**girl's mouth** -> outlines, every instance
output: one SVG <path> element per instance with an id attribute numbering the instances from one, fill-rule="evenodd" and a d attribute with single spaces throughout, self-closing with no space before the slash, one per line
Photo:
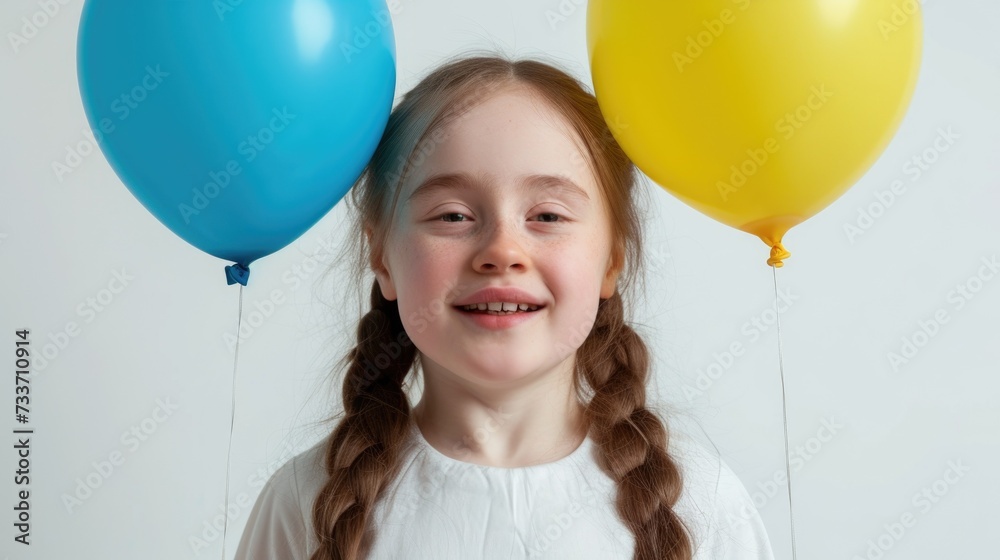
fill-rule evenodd
<path id="1" fill-rule="evenodd" d="M 478 304 L 473 311 L 472 306 L 453 306 L 461 315 L 465 319 L 480 328 L 490 330 L 503 330 L 513 328 L 519 325 L 533 321 L 536 315 L 540 315 L 540 311 L 544 310 L 546 306 L 525 305 L 523 310 L 520 305 L 513 310 L 509 304 L 507 309 L 490 309 L 488 304 Z M 486 309 L 479 309 L 480 305 L 487 305 Z M 489 304 L 496 308 L 497 304 Z"/>
<path id="2" fill-rule="evenodd" d="M 479 304 L 473 304 L 462 306 L 455 306 L 455 308 L 466 313 L 488 315 L 511 315 L 525 313 L 532 313 L 544 307 L 535 305 L 524 304 L 494 303 L 483 303 Z"/>

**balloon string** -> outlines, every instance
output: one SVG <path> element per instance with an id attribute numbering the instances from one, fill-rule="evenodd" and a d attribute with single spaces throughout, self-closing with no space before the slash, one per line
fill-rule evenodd
<path id="1" fill-rule="evenodd" d="M 778 308 L 778 293 L 776 275 L 776 269 L 780 264 L 777 266 L 772 266 L 775 292 L 775 313 L 778 336 L 779 370 L 780 374 L 782 395 L 782 413 L 784 433 L 786 476 L 789 507 L 789 514 L 791 538 L 792 559 L 797 560 L 794 521 L 794 515 L 792 505 L 792 486 L 789 459 L 789 448 L 788 427 L 786 405 L 781 338 L 780 315 Z"/>
<path id="2" fill-rule="evenodd" d="M 228 499 L 229 492 L 230 464 L 233 431 L 235 412 L 235 397 L 236 375 L 238 359 L 243 300 L 243 290 L 244 286 L 242 283 L 239 288 L 239 300 L 238 323 L 236 334 L 236 340 L 234 366 L 232 377 L 231 399 L 231 414 L 229 440 L 227 454 L 226 479 L 224 505 L 225 509 L 222 548 L 222 560 L 226 560 L 225 548 L 229 514 Z"/>

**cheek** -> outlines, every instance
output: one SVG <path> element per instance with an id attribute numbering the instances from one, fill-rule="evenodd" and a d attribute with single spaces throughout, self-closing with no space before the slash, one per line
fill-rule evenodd
<path id="1" fill-rule="evenodd" d="M 406 278 L 415 290 L 420 292 L 425 297 L 439 296 L 447 290 L 449 285 L 458 274 L 461 260 L 460 251 L 457 247 L 426 242 L 409 244 L 400 258 L 406 270 Z"/>
<path id="2" fill-rule="evenodd" d="M 435 341 L 438 337 L 434 333 L 441 328 L 442 316 L 450 311 L 445 301 L 435 286 L 432 278 L 418 278 L 411 279 L 404 292 L 400 292 L 400 298 L 398 302 L 401 321 L 407 334 L 416 347 L 425 351 L 435 345 Z"/>
<path id="3" fill-rule="evenodd" d="M 431 323 L 449 310 L 448 303 L 463 292 L 454 285 L 459 274 L 457 267 L 456 251 L 449 251 L 430 244 L 410 243 L 400 249 L 398 262 L 402 269 L 397 275 L 398 303 L 401 317 L 408 332 L 412 331 L 411 338 L 417 338 L 435 325 Z"/>
<path id="4" fill-rule="evenodd" d="M 596 237 L 589 237 L 581 240 L 562 245 L 549 253 L 542 261 L 552 264 L 546 268 L 556 277 L 560 278 L 562 283 L 568 284 L 567 289 L 573 290 L 575 296 L 581 296 L 588 290 L 595 290 L 599 293 L 601 280 L 606 270 L 605 266 L 608 249 L 603 240 Z"/>
<path id="5" fill-rule="evenodd" d="M 576 298 L 571 305 L 564 306 L 558 315 L 558 319 L 554 322 L 549 347 L 558 353 L 555 357 L 556 361 L 560 361 L 566 358 L 580 347 L 590 334 L 593 329 L 596 317 L 598 305 L 597 295 L 591 290 L 585 292 L 581 290 L 574 294 Z"/>
<path id="6" fill-rule="evenodd" d="M 600 294 L 604 271 L 603 248 L 595 238 L 593 246 L 584 243 L 566 247 L 558 254 L 554 254 L 547 264 L 545 276 L 549 279 L 550 287 L 557 302 L 563 303 L 557 327 L 558 331 L 556 337 L 571 347 L 577 347 L 592 329 L 600 301 Z"/>

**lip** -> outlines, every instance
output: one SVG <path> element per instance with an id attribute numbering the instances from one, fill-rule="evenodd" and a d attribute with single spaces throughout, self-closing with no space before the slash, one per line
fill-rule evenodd
<path id="1" fill-rule="evenodd" d="M 499 330 L 508 329 L 533 319 L 542 312 L 546 307 L 545 303 L 540 299 L 521 289 L 513 287 L 490 286 L 477 291 L 462 299 L 455 302 L 453 306 L 459 314 L 482 328 L 493 330 Z M 523 303 L 538 306 L 535 311 L 506 314 L 491 314 L 466 311 L 461 308 L 466 305 L 491 302 Z"/>
<path id="2" fill-rule="evenodd" d="M 461 300 L 454 302 L 452 306 L 459 307 L 472 304 L 495 302 L 522 303 L 544 307 L 544 302 L 525 291 L 515 287 L 486 287 L 468 296 Z"/>

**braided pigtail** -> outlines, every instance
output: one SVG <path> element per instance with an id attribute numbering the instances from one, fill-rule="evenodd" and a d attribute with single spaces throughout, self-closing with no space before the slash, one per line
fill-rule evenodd
<path id="1" fill-rule="evenodd" d="M 398 474 L 400 451 L 408 433 L 411 409 L 403 384 L 413 364 L 416 350 L 404 331 L 396 301 L 385 300 L 376 281 L 371 291 L 371 309 L 359 322 L 357 344 L 349 353 L 350 364 L 343 385 L 344 416 L 332 433 L 325 454 L 325 468 L 329 477 L 318 496 L 313 509 L 313 526 L 320 546 L 309 560 L 361 560 L 371 542 L 371 524 L 374 507 L 384 490 Z"/>
<path id="2" fill-rule="evenodd" d="M 601 301 L 593 330 L 578 351 L 580 372 L 594 394 L 584 410 L 590 426 L 590 434 L 598 449 L 599 466 L 617 483 L 616 512 L 636 537 L 635 560 L 691 560 L 692 546 L 685 526 L 672 508 L 682 492 L 682 477 L 679 469 L 667 453 L 668 434 L 662 422 L 646 405 L 646 384 L 649 372 L 649 353 L 642 339 L 625 321 L 622 299 L 617 290 L 610 298 Z"/>

